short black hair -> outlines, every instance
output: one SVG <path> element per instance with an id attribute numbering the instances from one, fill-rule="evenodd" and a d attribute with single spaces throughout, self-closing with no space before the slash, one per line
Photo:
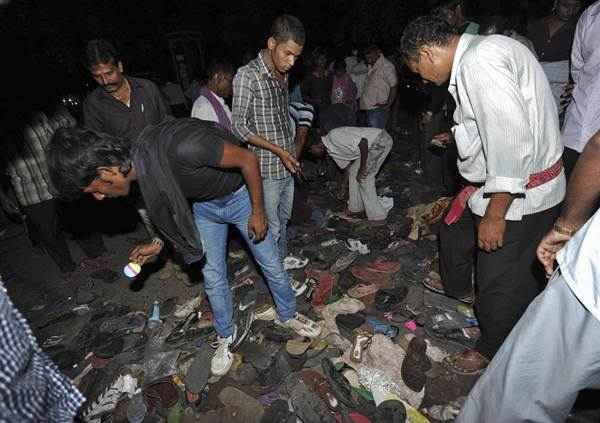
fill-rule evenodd
<path id="1" fill-rule="evenodd" d="M 125 139 L 79 127 L 60 128 L 54 135 L 47 149 L 47 161 L 49 174 L 53 187 L 63 199 L 72 199 L 82 195 L 82 189 L 90 185 L 97 176 L 99 167 L 118 166 L 123 173 L 127 174 L 131 168 L 130 149 L 130 142 Z"/>
<path id="2" fill-rule="evenodd" d="M 458 34 L 456 30 L 443 19 L 432 15 L 422 16 L 409 23 L 404 30 L 401 40 L 400 46 L 400 50 L 405 60 L 419 61 L 419 50 L 424 46 L 447 46 L 452 38 Z"/>
<path id="3" fill-rule="evenodd" d="M 346 71 L 346 63 L 344 59 L 342 58 L 337 58 L 334 62 L 333 68 L 335 72 L 337 70 L 342 70 Z"/>
<path id="4" fill-rule="evenodd" d="M 121 61 L 119 53 L 113 44 L 104 39 L 95 39 L 88 42 L 86 46 L 83 60 L 85 68 L 90 69 L 94 66 L 101 64 L 111 64 L 116 65 Z"/>
<path id="5" fill-rule="evenodd" d="M 207 69 L 206 74 L 207 79 L 211 78 L 218 73 L 229 74 L 234 74 L 234 68 L 231 62 L 226 59 L 220 58 L 216 58 L 211 60 Z"/>
<path id="6" fill-rule="evenodd" d="M 306 36 L 304 27 L 300 20 L 294 16 L 288 14 L 284 14 L 277 17 L 273 22 L 270 33 L 270 37 L 274 38 L 278 42 L 285 42 L 291 40 L 300 46 L 304 46 Z"/>

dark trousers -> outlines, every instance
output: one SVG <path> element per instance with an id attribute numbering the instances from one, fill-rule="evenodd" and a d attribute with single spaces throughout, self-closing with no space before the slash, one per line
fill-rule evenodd
<path id="1" fill-rule="evenodd" d="M 566 177 L 568 182 L 571 175 L 580 155 L 580 153 L 575 150 L 565 147 L 562 155 L 563 163 L 564 168 Z"/>
<path id="2" fill-rule="evenodd" d="M 522 221 L 507 221 L 503 247 L 490 254 L 476 248 L 476 229 L 482 219 L 467 211 L 457 223 L 449 227 L 444 225 L 440 232 L 440 263 L 445 290 L 448 294 L 460 297 L 471 291 L 471 270 L 476 264 L 476 284 L 477 291 L 475 309 L 481 332 L 481 336 L 476 347 L 477 351 L 491 359 L 504 341 L 529 304 L 543 289 L 546 281 L 544 271 L 536 256 L 536 249 L 541 239 L 551 227 L 558 214 L 559 205 L 548 210 L 523 217 Z"/>
<path id="3" fill-rule="evenodd" d="M 47 252 L 55 263 L 58 265 L 62 272 L 68 272 L 75 269 L 75 265 L 68 247 L 65 234 L 60 228 L 58 213 L 58 202 L 55 198 L 34 205 L 23 207 L 23 211 L 27 218 L 30 231 L 34 232 L 33 236 L 37 239 Z"/>

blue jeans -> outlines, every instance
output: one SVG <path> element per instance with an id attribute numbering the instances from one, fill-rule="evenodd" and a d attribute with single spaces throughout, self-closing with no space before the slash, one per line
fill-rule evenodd
<path id="1" fill-rule="evenodd" d="M 247 224 L 252 211 L 248 190 L 244 186 L 236 192 L 220 198 L 209 201 L 193 203 L 193 212 L 195 221 L 205 253 L 206 261 L 202 269 L 206 294 L 210 302 L 214 317 L 214 324 L 217 334 L 222 337 L 227 337 L 233 334 L 233 308 L 232 295 L 228 280 L 226 257 L 226 252 L 228 225 L 232 224 L 238 229 L 248 245 L 256 261 L 259 265 L 271 290 L 277 309 L 278 316 L 281 321 L 286 321 L 294 316 L 296 309 L 295 297 L 290 285 L 288 276 L 278 255 L 272 235 L 268 232 L 264 240 L 256 243 L 249 239 Z"/>
<path id="2" fill-rule="evenodd" d="M 367 122 L 367 126 L 374 128 L 385 129 L 387 120 L 388 112 L 387 114 L 387 109 L 383 108 L 377 108 L 370 110 L 366 110 Z"/>
<path id="3" fill-rule="evenodd" d="M 287 256 L 287 225 L 292 213 L 294 193 L 294 180 L 292 176 L 281 179 L 263 179 L 263 193 L 266 213 L 270 232 L 278 248 L 281 260 Z"/>

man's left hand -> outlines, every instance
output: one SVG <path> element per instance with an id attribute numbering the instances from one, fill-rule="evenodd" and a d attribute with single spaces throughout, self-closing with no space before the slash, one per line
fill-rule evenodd
<path id="1" fill-rule="evenodd" d="M 266 235 L 268 227 L 267 220 L 264 212 L 253 212 L 250 217 L 248 221 L 248 235 L 255 243 L 260 241 L 264 239 Z"/>
<path id="2" fill-rule="evenodd" d="M 360 168 L 356 176 L 356 179 L 359 183 L 365 180 L 368 174 L 368 172 L 366 169 Z"/>
<path id="3" fill-rule="evenodd" d="M 504 218 L 493 218 L 484 216 L 480 222 L 478 230 L 478 244 L 479 248 L 489 253 L 495 251 L 503 246 L 504 236 L 506 228 L 506 222 Z"/>

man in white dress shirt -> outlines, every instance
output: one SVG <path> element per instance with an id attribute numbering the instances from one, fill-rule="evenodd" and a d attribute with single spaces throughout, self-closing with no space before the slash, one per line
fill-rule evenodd
<path id="1" fill-rule="evenodd" d="M 501 35 L 479 36 L 467 34 L 459 35 L 442 19 L 429 16 L 416 19 L 405 29 L 401 46 L 407 65 L 424 79 L 439 85 L 449 81 L 449 91 L 457 105 L 453 130 L 459 157 L 458 168 L 467 185 L 457 197 L 445 219 L 446 226 L 458 228 L 452 234 L 452 241 L 442 245 L 441 255 L 454 242 L 461 246 L 465 262 L 474 265 L 471 251 L 475 250 L 477 295 L 475 309 L 482 335 L 473 349 L 449 357 L 444 363 L 453 371 L 460 374 L 477 374 L 485 368 L 529 304 L 542 290 L 545 282 L 544 273 L 536 258 L 536 247 L 555 219 L 565 192 L 565 181 L 561 158 L 562 149 L 557 112 L 548 81 L 540 65 L 527 47 L 512 39 Z M 464 248 L 468 244 L 472 245 L 470 251 Z"/>
<path id="2" fill-rule="evenodd" d="M 199 97 L 195 100 L 192 108 L 191 117 L 218 123 L 223 128 L 231 131 L 231 122 L 232 114 L 229 107 L 224 100 L 232 95 L 232 84 L 234 72 L 233 66 L 229 63 L 224 61 L 215 61 L 208 67 L 208 80 L 205 86 L 201 87 Z"/>
<path id="3" fill-rule="evenodd" d="M 551 278 L 546 289 L 530 305 L 471 392 L 456 422 L 462 423 L 479 422 L 527 422 L 545 423 L 565 421 L 580 390 L 600 387 L 600 343 L 600 253 L 600 212 L 596 212 L 587 222 L 600 196 L 600 133 L 596 133 L 588 142 L 572 174 L 560 217 L 538 246 L 537 254 Z M 555 259 L 560 267 L 553 271 Z"/>

